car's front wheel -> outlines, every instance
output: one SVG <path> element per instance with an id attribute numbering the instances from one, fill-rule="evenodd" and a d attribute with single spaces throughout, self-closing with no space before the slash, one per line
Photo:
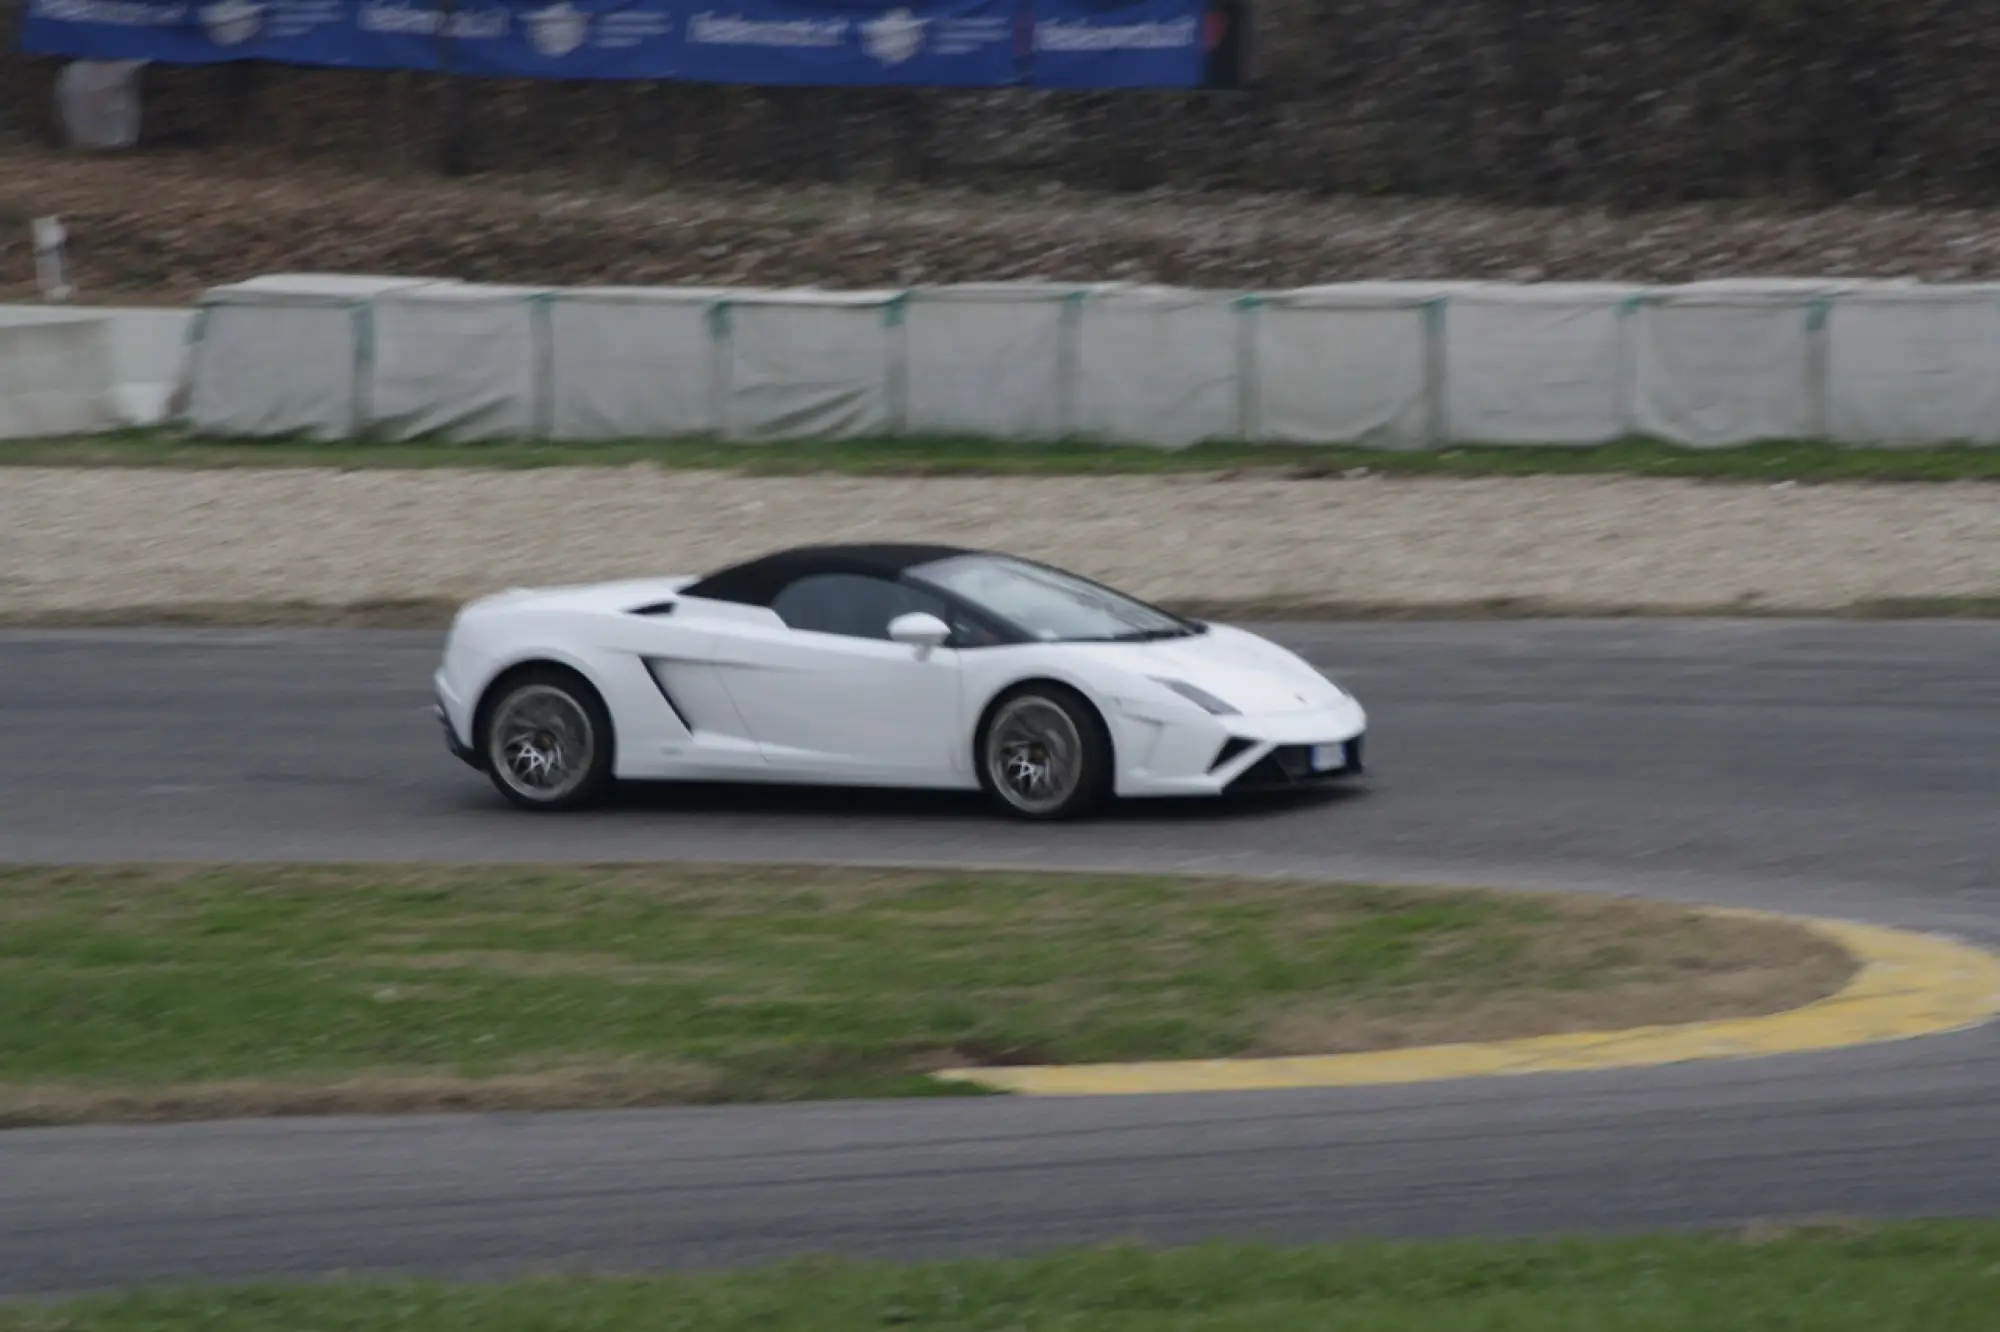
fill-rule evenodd
<path id="1" fill-rule="evenodd" d="M 537 810 L 568 810 L 591 804 L 601 797 L 612 782 L 613 738 L 608 712 L 595 691 L 575 673 L 557 668 L 534 668 L 511 677 L 503 683 L 488 710 L 481 743 L 486 770 L 499 791 L 516 805 Z"/>
<path id="2" fill-rule="evenodd" d="M 1058 685 L 1032 684 L 1013 690 L 998 702 L 980 736 L 978 762 L 981 786 L 1006 812 L 1020 818 L 1043 820 L 1071 818 L 1091 811 L 1107 797 L 1112 787 L 1112 756 L 1110 739 L 1097 712 L 1077 692 Z"/>

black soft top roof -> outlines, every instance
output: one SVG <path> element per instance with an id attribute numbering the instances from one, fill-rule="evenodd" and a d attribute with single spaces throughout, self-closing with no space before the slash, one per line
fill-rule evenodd
<path id="1" fill-rule="evenodd" d="M 766 607 L 789 583 L 809 574 L 846 573 L 892 578 L 915 566 L 955 556 L 984 553 L 971 548 L 932 544 L 902 543 L 854 543 L 794 547 L 778 551 L 714 571 L 680 591 L 680 595 Z"/>

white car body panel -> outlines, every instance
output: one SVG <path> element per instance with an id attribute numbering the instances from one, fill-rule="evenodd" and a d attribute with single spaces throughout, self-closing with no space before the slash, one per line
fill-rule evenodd
<path id="1" fill-rule="evenodd" d="M 1335 745 L 1362 737 L 1367 719 L 1360 704 L 1298 655 L 1247 630 L 1213 623 L 1198 637 L 1135 642 L 1024 642 L 985 647 L 924 649 L 892 641 L 789 629 L 771 609 L 676 594 L 699 579 L 683 576 L 502 592 L 467 604 L 454 620 L 434 682 L 439 715 L 462 758 L 474 745 L 475 714 L 482 695 L 506 670 L 532 661 L 556 662 L 580 672 L 601 695 L 613 721 L 616 778 L 977 790 L 975 738 L 984 710 L 1001 692 L 1027 679 L 1056 680 L 1080 691 L 1104 716 L 1113 741 L 1114 794 L 1125 797 L 1219 794 L 1278 745 Z M 1227 701 L 1241 714 L 1215 716 L 1152 677 L 1172 677 Z M 1251 742 L 1225 763 L 1214 760 L 1232 736 Z M 636 609 L 667 601 L 671 614 L 639 614 Z"/>

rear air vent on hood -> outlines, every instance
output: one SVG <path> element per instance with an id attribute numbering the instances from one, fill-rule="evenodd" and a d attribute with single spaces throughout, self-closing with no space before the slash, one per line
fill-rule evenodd
<path id="1" fill-rule="evenodd" d="M 644 604 L 636 607 L 629 608 L 627 613 L 644 616 L 664 616 L 673 613 L 677 606 L 677 602 L 673 600 L 668 600 Z"/>

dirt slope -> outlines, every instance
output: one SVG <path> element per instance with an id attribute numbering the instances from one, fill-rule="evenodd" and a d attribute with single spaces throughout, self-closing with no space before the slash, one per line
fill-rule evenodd
<path id="1" fill-rule="evenodd" d="M 1125 280 L 1256 288 L 1370 278 L 1612 279 L 1670 281 L 1749 274 L 1914 276 L 1939 280 L 2000 277 L 2000 211 L 1839 208 L 1804 212 L 1742 206 L 1694 206 L 1618 215 L 1587 209 L 1213 195 L 1084 197 L 1071 193 L 870 192 L 836 187 L 614 190 L 543 175 L 454 181 L 374 178 L 262 156 L 155 152 L 99 158 L 17 147 L 0 151 L 0 300 L 27 299 L 34 289 L 26 219 L 59 213 L 72 232 L 74 274 L 86 301 L 183 302 L 207 285 L 279 270 L 357 271 L 562 284 L 706 282 L 851 286 L 1004 279 Z"/>

